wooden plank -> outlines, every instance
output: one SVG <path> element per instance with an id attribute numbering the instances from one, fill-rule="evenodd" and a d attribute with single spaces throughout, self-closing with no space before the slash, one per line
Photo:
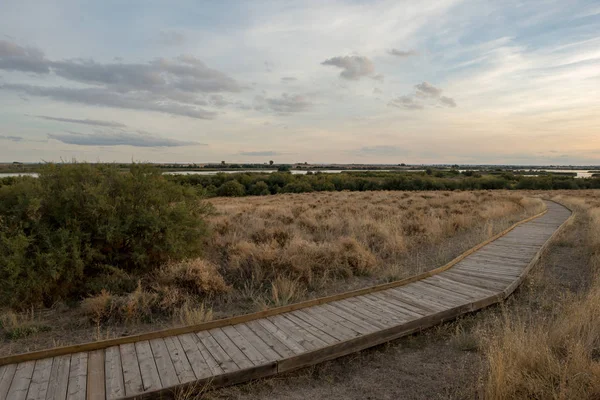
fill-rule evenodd
<path id="1" fill-rule="evenodd" d="M 366 296 L 370 296 L 386 301 L 392 305 L 398 310 L 402 310 L 406 314 L 415 317 L 422 317 L 428 314 L 421 308 L 419 309 L 396 298 L 386 291 L 374 293 Z"/>
<path id="2" fill-rule="evenodd" d="M 104 356 L 105 350 L 95 350 L 89 353 L 88 357 L 87 384 L 86 382 L 87 390 L 87 400 L 106 400 L 105 387 L 106 384 L 105 379 L 105 363 Z"/>
<path id="3" fill-rule="evenodd" d="M 299 344 L 303 348 L 310 351 L 320 347 L 319 345 L 314 343 L 311 337 L 308 336 L 305 331 L 299 332 L 300 328 L 299 327 L 295 328 L 293 323 L 286 319 L 282 319 L 282 316 L 275 316 L 269 317 L 266 319 L 279 329 L 278 330 L 291 340 Z"/>
<path id="4" fill-rule="evenodd" d="M 243 323 L 232 326 L 235 331 L 236 331 L 246 340 L 268 361 L 275 361 L 281 359 L 282 357 L 272 346 L 266 343 L 267 337 L 266 333 L 263 338 L 259 337 L 252 329 Z M 286 347 L 279 342 L 278 342 L 281 346 Z M 289 354 L 293 354 L 291 350 Z M 275 341 L 277 339 L 271 338 Z"/>
<path id="5" fill-rule="evenodd" d="M 216 361 L 210 354 L 206 348 L 200 343 L 200 339 L 194 334 L 186 334 L 178 336 L 178 337 L 197 379 L 205 378 L 214 375 L 218 375 L 223 373 L 223 371 Z"/>
<path id="6" fill-rule="evenodd" d="M 144 341 L 140 342 L 136 342 L 135 345 L 139 367 L 142 379 L 143 389 L 144 391 L 148 391 L 160 389 L 162 386 L 159 374 L 149 341 Z"/>
<path id="7" fill-rule="evenodd" d="M 353 299 L 347 299 L 347 301 L 351 303 L 358 308 L 360 312 L 368 316 L 377 316 L 379 320 L 383 321 L 387 321 L 385 325 L 393 325 L 405 322 L 409 319 L 407 316 L 403 314 L 397 313 L 387 307 L 387 304 L 385 307 L 377 304 L 373 304 L 373 301 L 364 297 L 365 296 L 361 296 Z"/>
<path id="8" fill-rule="evenodd" d="M 193 381 L 197 378 L 196 377 L 192 367 L 180 342 L 177 337 L 166 337 L 164 340 L 169 354 L 173 363 L 174 368 L 180 383 L 185 383 Z"/>
<path id="9" fill-rule="evenodd" d="M 520 268 L 524 265 L 528 263 L 534 254 L 528 255 L 519 260 L 511 258 L 498 256 L 488 255 L 475 253 L 470 257 L 464 261 L 467 265 L 471 263 L 477 265 L 499 265 L 507 267 Z"/>
<path id="10" fill-rule="evenodd" d="M 28 361 L 17 364 L 16 369 L 11 381 L 8 391 L 7 395 L 7 399 L 13 400 L 25 400 L 29 387 L 35 366 L 36 361 Z"/>
<path id="11" fill-rule="evenodd" d="M 70 355 L 62 355 L 64 356 L 55 357 L 53 363 L 46 396 L 46 400 L 65 400 L 67 396 L 70 369 L 71 357 Z"/>
<path id="12" fill-rule="evenodd" d="M 47 359 L 41 359 L 36 361 L 26 398 L 29 400 L 45 400 L 52 368 L 53 361 L 52 357 Z"/>
<path id="13" fill-rule="evenodd" d="M 396 288 L 385 291 L 384 294 L 390 296 L 399 300 L 407 304 L 416 309 L 420 309 L 426 315 L 434 314 L 446 308 L 434 303 L 424 302 L 420 299 L 416 297 L 412 294 L 404 291 L 398 290 L 400 288 Z"/>
<path id="14" fill-rule="evenodd" d="M 225 334 L 250 361 L 254 365 L 258 365 L 263 364 L 268 362 L 269 360 L 264 356 L 251 344 L 249 340 L 242 335 L 232 326 L 231 326 L 221 328 Z"/>
<path id="15" fill-rule="evenodd" d="M 381 293 L 374 293 L 369 295 L 365 295 L 364 298 L 368 299 L 382 306 L 384 305 L 392 310 L 396 313 L 403 315 L 407 320 L 411 320 L 415 318 L 419 318 L 424 316 L 426 314 L 415 312 L 407 308 L 406 305 L 390 296 L 387 296 Z"/>
<path id="16" fill-rule="evenodd" d="M 450 290 L 443 288 L 440 286 L 429 282 L 421 281 L 418 286 L 415 287 L 428 293 L 432 296 L 441 299 L 447 300 L 448 299 L 453 299 L 461 304 L 467 303 L 478 299 L 471 295 L 459 293 L 456 293 Z"/>
<path id="17" fill-rule="evenodd" d="M 287 318 L 287 313 L 282 315 L 274 316 L 269 318 L 276 325 L 305 348 L 309 349 L 309 347 L 316 348 L 327 346 L 327 342 L 326 342 L 306 329 Z"/>
<path id="18" fill-rule="evenodd" d="M 506 285 L 511 283 L 517 278 L 505 275 L 499 275 L 494 273 L 483 271 L 470 270 L 462 269 L 458 269 L 453 271 L 455 273 L 459 273 L 462 275 L 483 279 L 494 281 L 502 283 Z"/>
<path id="19" fill-rule="evenodd" d="M 432 294 L 427 290 L 425 290 L 421 287 L 415 287 L 412 285 L 401 288 L 402 292 L 409 293 L 413 295 L 422 302 L 428 304 L 436 304 L 441 307 L 441 311 L 442 310 L 459 306 L 464 304 L 466 302 L 463 300 L 457 300 L 453 298 L 442 297 L 437 294 Z"/>
<path id="20" fill-rule="evenodd" d="M 80 352 L 71 355 L 68 387 L 67 392 L 67 400 L 85 400 L 87 384 L 87 368 L 88 354 L 84 352 Z"/>
<path id="21" fill-rule="evenodd" d="M 400 307 L 396 306 L 393 302 L 384 297 L 377 297 L 372 295 L 365 295 L 358 298 L 362 301 L 371 305 L 377 309 L 388 312 L 402 322 L 405 322 L 421 316 L 410 312 L 407 312 L 405 308 Z"/>
<path id="22" fill-rule="evenodd" d="M 105 349 L 105 390 L 106 398 L 110 400 L 120 398 L 125 396 L 125 390 L 123 372 L 120 351 L 118 345 Z"/>
<path id="23" fill-rule="evenodd" d="M 210 335 L 215 339 L 220 346 L 227 354 L 236 364 L 240 369 L 251 368 L 254 364 L 250 360 L 223 331 L 222 328 L 216 328 L 209 331 Z"/>
<path id="24" fill-rule="evenodd" d="M 328 309 L 324 306 L 317 306 L 304 310 L 302 310 L 312 315 L 317 314 L 322 316 L 322 320 L 330 320 L 337 324 L 344 327 L 353 332 L 356 337 L 370 332 L 374 329 L 371 325 L 368 329 L 362 326 L 344 318 Z"/>
<path id="25" fill-rule="evenodd" d="M 140 367 L 137 359 L 137 355 L 135 345 L 131 343 L 127 343 L 119 346 L 122 365 L 124 385 L 126 396 L 132 396 L 143 392 L 144 390 L 141 374 Z"/>
<path id="26" fill-rule="evenodd" d="M 293 350 L 289 348 L 286 344 L 266 329 L 259 323 L 256 321 L 249 321 L 244 324 L 239 324 L 235 327 L 242 327 L 240 326 L 245 325 L 250 329 L 259 337 L 274 351 L 280 355 L 280 358 L 288 357 L 296 354 Z"/>
<path id="27" fill-rule="evenodd" d="M 499 270 L 490 268 L 482 268 L 462 267 L 463 266 L 455 268 L 453 272 L 461 272 L 478 274 L 482 274 L 486 277 L 496 278 L 512 282 L 520 273 L 519 271 L 507 272 L 503 270 Z"/>
<path id="28" fill-rule="evenodd" d="M 239 367 L 227 353 L 223 349 L 219 344 L 212 336 L 208 331 L 201 331 L 196 333 L 201 342 L 218 363 L 222 370 L 226 373 L 235 371 L 239 369 Z"/>
<path id="29" fill-rule="evenodd" d="M 500 275 L 505 275 L 510 278 L 513 278 L 514 276 L 518 276 L 524 267 L 512 268 L 513 267 L 493 266 L 490 265 L 486 266 L 478 266 L 462 265 L 454 268 L 455 271 L 460 270 L 479 272 L 485 272 L 494 273 Z"/>
<path id="30" fill-rule="evenodd" d="M 7 399 L 13 400 L 25 400 L 31 380 L 35 365 L 36 361 L 29 361 L 18 364 L 9 389 L 7 395 Z"/>
<path id="31" fill-rule="evenodd" d="M 300 354 L 306 351 L 304 347 L 289 337 L 287 333 L 283 331 L 275 325 L 272 322 L 265 318 L 254 321 L 259 324 L 266 330 L 274 336 L 295 354 Z M 252 328 L 254 329 L 254 325 L 248 324 Z"/>
<path id="32" fill-rule="evenodd" d="M 393 323 L 390 319 L 381 317 L 379 314 L 374 314 L 368 311 L 363 308 L 359 307 L 353 303 L 348 301 L 349 299 L 344 300 L 335 302 L 333 305 L 338 308 L 345 310 L 349 315 L 351 315 L 358 320 L 360 320 L 367 324 L 374 326 L 379 329 L 384 329 L 388 327 Z"/>
<path id="33" fill-rule="evenodd" d="M 444 274 L 444 278 L 463 283 L 483 288 L 486 288 L 495 291 L 501 290 L 505 288 L 506 284 L 501 282 L 484 279 L 477 278 L 468 276 L 463 274 L 458 271 L 445 271 Z"/>
<path id="34" fill-rule="evenodd" d="M 336 336 L 332 336 L 326 332 L 327 330 L 325 327 L 325 331 L 320 329 L 306 321 L 304 319 L 290 313 L 288 313 L 283 315 L 296 325 L 302 329 L 308 332 L 319 339 L 324 342 L 328 345 L 336 343 L 340 340 L 335 337 Z M 317 324 L 321 326 L 323 324 Z"/>
<path id="35" fill-rule="evenodd" d="M 445 281 L 439 280 L 431 280 L 427 279 L 429 280 L 423 281 L 423 284 L 428 285 L 437 292 L 441 292 L 445 294 L 459 296 L 466 301 L 471 301 L 490 296 L 495 293 L 485 293 L 474 291 L 469 288 L 460 287 L 452 282 Z"/>
<path id="36" fill-rule="evenodd" d="M 338 304 L 338 301 L 333 303 L 327 304 L 322 305 L 321 307 L 332 314 L 337 315 L 340 319 L 349 321 L 359 328 L 362 331 L 360 332 L 365 334 L 373 332 L 379 330 L 381 325 L 377 326 L 373 324 L 365 322 L 364 320 L 353 315 L 352 313 L 348 312 L 346 308 Z"/>
<path id="37" fill-rule="evenodd" d="M 17 368 L 17 364 L 11 364 L 0 367 L 0 399 L 6 399 L 7 394 L 13 379 L 15 373 Z"/>
<path id="38" fill-rule="evenodd" d="M 359 331 L 360 327 L 355 329 L 356 326 L 349 321 L 344 320 L 340 317 L 318 307 L 312 307 L 306 309 L 296 311 L 301 314 L 309 316 L 321 322 L 342 337 L 340 340 L 344 340 L 361 335 Z"/>
<path id="39" fill-rule="evenodd" d="M 167 388 L 180 384 L 175 368 L 164 339 L 159 338 L 149 341 L 155 363 L 161 383 L 161 386 Z"/>
<path id="40" fill-rule="evenodd" d="M 325 319 L 318 315 L 313 315 L 307 312 L 307 310 L 298 310 L 290 313 L 296 317 L 299 318 L 317 328 L 321 331 L 326 333 L 338 341 L 342 341 L 357 336 L 358 334 L 330 320 Z"/>
<path id="41" fill-rule="evenodd" d="M 486 297 L 498 293 L 498 291 L 480 287 L 462 282 L 458 282 L 440 274 L 440 275 L 434 277 L 428 278 L 433 282 L 437 281 L 444 284 L 448 287 L 453 290 L 455 288 L 464 292 L 468 292 L 472 293 L 478 297 Z"/>

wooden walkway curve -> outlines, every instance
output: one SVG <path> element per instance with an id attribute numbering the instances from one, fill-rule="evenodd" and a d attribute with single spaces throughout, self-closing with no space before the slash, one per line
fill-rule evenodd
<path id="1" fill-rule="evenodd" d="M 221 386 L 277 374 L 338 357 L 394 339 L 501 301 L 513 292 L 536 261 L 545 245 L 572 213 L 555 202 L 546 202 L 547 212 L 524 221 L 463 255 L 442 268 L 401 281 L 243 316 L 187 327 L 0 358 L 0 399 L 20 400 L 39 399 L 111 399 L 156 397 L 197 385 Z"/>

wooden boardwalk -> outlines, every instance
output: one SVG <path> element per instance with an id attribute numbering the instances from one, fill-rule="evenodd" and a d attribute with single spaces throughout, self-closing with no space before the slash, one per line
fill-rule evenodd
<path id="1" fill-rule="evenodd" d="M 29 399 L 116 399 L 134 397 L 158 397 L 189 386 L 208 384 L 220 386 L 272 375 L 328 360 L 388 341 L 503 300 L 515 289 L 538 258 L 542 248 L 572 213 L 564 207 L 547 201 L 547 212 L 518 226 L 443 268 L 411 279 L 259 313 L 216 321 L 196 326 L 0 358 L 0 399 L 22 400 Z"/>

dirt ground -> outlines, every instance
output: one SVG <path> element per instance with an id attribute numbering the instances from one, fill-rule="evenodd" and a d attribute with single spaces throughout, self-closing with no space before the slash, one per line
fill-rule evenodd
<path id="1" fill-rule="evenodd" d="M 207 399 L 357 399 L 467 399 L 482 398 L 480 387 L 481 372 L 485 367 L 483 358 L 477 350 L 477 342 L 471 331 L 472 327 L 499 317 L 505 309 L 513 313 L 534 309 L 536 313 L 552 314 L 552 303 L 571 293 L 585 290 L 590 272 L 586 266 L 587 256 L 582 252 L 585 228 L 581 220 L 575 219 L 574 224 L 566 227 L 544 254 L 530 276 L 511 298 L 504 303 L 438 326 L 408 337 L 355 354 L 316 366 L 273 378 L 209 392 L 203 397 Z"/>

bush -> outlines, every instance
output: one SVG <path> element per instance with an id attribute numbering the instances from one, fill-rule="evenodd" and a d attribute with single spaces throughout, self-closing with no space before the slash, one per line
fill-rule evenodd
<path id="1" fill-rule="evenodd" d="M 42 303 L 49 305 L 58 300 L 84 295 L 84 280 L 90 282 L 106 273 L 107 268 L 116 268 L 128 274 L 137 274 L 151 271 L 168 260 L 194 256 L 200 252 L 206 228 L 203 218 L 210 210 L 210 206 L 199 201 L 195 190 L 167 180 L 158 170 L 142 165 L 133 165 L 128 172 L 122 172 L 115 166 L 100 166 L 73 163 L 57 165 L 49 164 L 42 168 L 38 179 L 23 180 L 0 189 L 0 305 L 23 306 Z"/>
<path id="2" fill-rule="evenodd" d="M 220 196 L 232 197 L 245 196 L 245 186 L 240 183 L 234 180 L 230 180 L 222 184 L 217 190 L 217 195 Z"/>

